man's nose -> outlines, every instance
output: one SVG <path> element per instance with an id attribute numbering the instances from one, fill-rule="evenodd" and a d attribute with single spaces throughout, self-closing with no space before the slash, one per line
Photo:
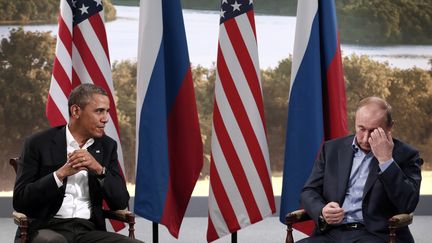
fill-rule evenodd
<path id="1" fill-rule="evenodd" d="M 365 142 L 369 142 L 368 141 L 371 135 L 371 134 L 368 130 L 368 133 L 367 131 L 364 137 L 365 141 Z"/>
<path id="2" fill-rule="evenodd" d="M 106 123 L 109 121 L 109 113 L 107 112 L 105 113 L 104 114 L 101 119 L 101 122 Z"/>

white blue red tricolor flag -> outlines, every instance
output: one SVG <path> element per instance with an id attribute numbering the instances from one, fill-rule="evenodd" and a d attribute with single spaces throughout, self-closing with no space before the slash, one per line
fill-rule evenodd
<path id="1" fill-rule="evenodd" d="M 160 0 L 141 1 L 140 12 L 138 58 L 137 77 L 137 159 L 135 201 L 134 208 L 136 214 L 154 222 L 165 225 L 174 237 L 178 237 L 181 223 L 194 187 L 200 173 L 203 163 L 203 150 L 191 72 L 180 0 L 164 1 Z"/>
<path id="2" fill-rule="evenodd" d="M 68 97 L 73 88 L 82 83 L 92 83 L 103 88 L 107 91 L 110 101 L 110 122 L 106 123 L 105 133 L 116 141 L 118 146 L 117 152 L 121 169 L 124 171 L 123 160 L 123 155 L 120 140 L 120 135 L 115 103 L 113 97 L 114 91 L 106 33 L 104 23 L 104 13 L 102 4 L 102 0 L 60 0 L 60 12 L 58 18 L 58 31 L 55 58 L 53 68 L 52 76 L 46 108 L 46 115 L 51 126 L 57 126 L 66 124 L 69 119 L 68 108 Z M 117 231 L 123 228 L 125 224 L 114 221 L 110 221 L 113 228 Z"/>
<path id="3" fill-rule="evenodd" d="M 211 149 L 209 209 L 207 240 L 210 242 L 259 221 L 275 212 L 275 205 L 270 176 L 270 165 L 264 116 L 264 109 L 262 93 L 253 8 L 252 1 L 248 0 L 222 0 L 220 14 L 220 27 L 218 47 L 212 134 Z"/>
<path id="4" fill-rule="evenodd" d="M 304 184 L 309 175 L 322 143 L 327 140 L 348 134 L 347 122 L 345 89 L 339 39 L 334 2 L 333 0 L 302 0 L 298 2 L 296 31 L 292 66 L 291 83 L 288 110 L 288 117 L 286 133 L 286 144 L 282 194 L 281 198 L 280 221 L 284 223 L 286 213 L 301 208 L 300 201 L 300 194 Z M 297 228 L 309 234 L 312 227 Z"/>

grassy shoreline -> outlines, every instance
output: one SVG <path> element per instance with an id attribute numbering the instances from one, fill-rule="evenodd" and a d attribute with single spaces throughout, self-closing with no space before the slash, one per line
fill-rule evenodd
<path id="1" fill-rule="evenodd" d="M 253 4 L 256 6 L 254 8 L 255 14 L 264 15 L 287 16 L 295 16 L 295 9 L 288 5 L 281 7 L 271 6 L 264 2 L 258 2 Z M 182 8 L 185 9 L 200 10 L 219 11 L 220 6 L 220 2 L 215 2 L 209 3 L 204 1 L 199 3 L 189 0 L 182 0 Z M 123 6 L 139 6 L 139 0 L 110 0 L 114 5 Z"/>
<path id="2" fill-rule="evenodd" d="M 111 1 L 113 5 L 128 6 L 139 6 L 139 0 L 111 0 Z"/>

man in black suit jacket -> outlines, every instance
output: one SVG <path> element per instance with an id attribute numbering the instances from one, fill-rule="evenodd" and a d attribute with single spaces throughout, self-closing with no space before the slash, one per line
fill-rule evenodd
<path id="1" fill-rule="evenodd" d="M 26 140 L 17 173 L 17 180 L 14 188 L 13 203 L 15 210 L 24 213 L 33 220 L 30 226 L 30 234 L 31 242 L 140 242 L 115 233 L 106 232 L 105 221 L 102 215 L 102 200 L 105 200 L 112 210 L 124 209 L 128 207 L 129 195 L 118 165 L 117 148 L 116 142 L 104 134 L 104 127 L 108 121 L 109 101 L 107 94 L 102 88 L 89 84 L 82 84 L 71 92 L 68 103 L 70 119 L 68 125 L 52 128 L 33 135 Z"/>
<path id="2" fill-rule="evenodd" d="M 392 138 L 391 131 L 393 124 L 390 105 L 382 99 L 375 97 L 370 97 L 360 101 L 356 113 L 355 124 L 356 134 L 326 142 L 323 146 L 319 157 L 315 163 L 312 172 L 303 189 L 301 199 L 305 209 L 315 222 L 317 226 L 313 236 L 302 240 L 299 242 L 367 242 L 388 242 L 388 219 L 396 214 L 413 212 L 418 204 L 421 179 L 421 166 L 423 162 L 417 150 L 398 140 Z M 397 231 L 398 242 L 414 242 L 408 227 Z"/>

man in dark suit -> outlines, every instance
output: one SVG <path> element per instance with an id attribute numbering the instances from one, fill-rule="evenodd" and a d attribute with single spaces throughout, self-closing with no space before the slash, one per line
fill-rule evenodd
<path id="1" fill-rule="evenodd" d="M 319 157 L 315 163 L 312 172 L 303 189 L 301 199 L 305 209 L 315 222 L 317 226 L 313 236 L 302 240 L 299 242 L 360 242 L 375 243 L 388 241 L 388 219 L 396 214 L 413 212 L 418 204 L 421 179 L 421 166 L 423 162 L 417 150 L 398 140 L 392 138 L 391 131 L 394 123 L 392 119 L 390 105 L 382 99 L 375 97 L 370 97 L 360 101 L 356 112 L 355 123 L 356 134 L 326 142 L 323 146 Z M 414 242 L 408 227 L 397 231 L 398 242 Z"/>
<path id="2" fill-rule="evenodd" d="M 102 215 L 102 200 L 105 200 L 112 210 L 124 209 L 128 207 L 129 195 L 117 161 L 117 145 L 115 141 L 104 134 L 104 128 L 108 120 L 108 113 L 110 108 L 108 95 L 103 89 L 91 84 L 82 84 L 71 92 L 68 103 L 70 117 L 68 125 L 52 128 L 33 135 L 26 140 L 18 168 L 16 184 L 14 188 L 13 203 L 14 209 L 25 214 L 33 219 L 30 225 L 30 242 L 140 242 L 115 233 L 106 232 L 105 221 Z"/>

